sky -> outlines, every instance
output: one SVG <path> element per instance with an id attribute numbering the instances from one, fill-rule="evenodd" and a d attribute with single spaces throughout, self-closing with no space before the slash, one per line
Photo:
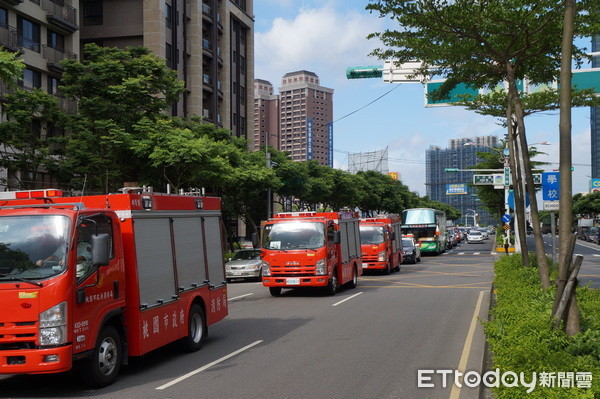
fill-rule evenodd
<path id="1" fill-rule="evenodd" d="M 425 107 L 424 87 L 420 83 L 396 84 L 384 83 L 381 78 L 347 80 L 345 74 L 346 68 L 354 66 L 383 65 L 382 61 L 368 54 L 381 45 L 377 40 L 365 38 L 371 33 L 397 27 L 393 22 L 364 10 L 367 0 L 254 0 L 255 30 L 255 78 L 271 81 L 277 91 L 284 73 L 300 70 L 308 70 L 318 74 L 321 85 L 335 90 L 333 99 L 334 119 L 334 167 L 348 170 L 348 153 L 370 152 L 389 148 L 389 170 L 400 174 L 400 180 L 420 195 L 425 195 L 425 152 L 432 145 L 448 147 L 449 139 L 490 135 L 504 136 L 506 131 L 496 118 L 478 115 L 459 107 Z M 572 115 L 573 193 L 587 192 L 591 173 L 590 108 L 576 108 Z M 528 143 L 550 142 L 552 144 L 535 146 L 546 154 L 535 159 L 551 163 L 544 168 L 549 171 L 558 169 L 559 155 L 558 112 L 530 116 L 525 120 Z"/>

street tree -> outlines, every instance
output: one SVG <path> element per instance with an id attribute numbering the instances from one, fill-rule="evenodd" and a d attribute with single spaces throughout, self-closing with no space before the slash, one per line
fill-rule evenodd
<path id="1" fill-rule="evenodd" d="M 18 59 L 19 54 L 0 49 L 0 80 L 4 83 L 9 87 L 16 87 L 18 81 L 22 76 L 22 72 L 25 67 L 25 65 L 22 59 Z"/>
<path id="2" fill-rule="evenodd" d="M 164 111 L 168 110 L 184 90 L 183 83 L 177 79 L 176 72 L 166 67 L 163 60 L 153 55 L 150 50 L 142 47 L 132 47 L 124 49 L 101 47 L 88 43 L 84 48 L 84 60 L 65 60 L 61 62 L 64 71 L 60 88 L 62 95 L 78 102 L 78 114 L 71 119 L 69 128 L 70 132 L 65 155 L 63 174 L 71 171 L 75 174 L 72 182 L 79 186 L 85 175 L 90 190 L 109 192 L 114 190 L 125 181 L 139 181 L 141 172 L 147 160 L 139 158 L 133 149 L 135 141 L 144 138 L 145 130 L 135 128 L 137 124 L 161 120 Z"/>
<path id="3" fill-rule="evenodd" d="M 560 61 L 564 3 L 553 0 L 534 1 L 522 0 L 488 0 L 482 3 L 469 0 L 460 0 L 449 2 L 442 0 L 372 0 L 367 6 L 368 10 L 378 11 L 381 16 L 391 16 L 402 28 L 398 30 L 390 30 L 370 35 L 379 38 L 386 47 L 375 51 L 374 55 L 386 59 L 396 59 L 401 63 L 416 59 L 424 62 L 418 74 L 427 78 L 440 74 L 445 80 L 433 97 L 438 99 L 447 97 L 453 88 L 461 83 L 477 88 L 492 88 L 505 81 L 508 85 L 508 99 L 506 119 L 509 123 L 509 139 L 516 149 L 526 149 L 527 145 L 523 105 L 520 98 L 517 82 L 527 77 L 532 84 L 547 84 L 557 78 Z M 530 198 L 533 222 L 536 229 L 536 248 L 540 278 L 543 287 L 548 288 L 550 284 L 548 269 L 539 230 L 539 220 L 530 165 L 525 151 L 521 151 L 520 158 Z M 589 35 L 593 28 L 588 15 L 599 7 L 596 0 L 583 0 L 575 22 L 578 34 Z M 572 56 L 581 61 L 585 49 L 574 48 Z"/>
<path id="4" fill-rule="evenodd" d="M 63 130 L 64 117 L 55 97 L 37 89 L 32 91 L 24 90 L 17 90 L 12 94 L 6 95 L 2 101 L 3 110 L 7 120 L 0 124 L 0 168 L 7 170 L 7 181 L 1 181 L 5 185 L 18 189 L 26 189 L 37 188 L 36 183 L 40 174 L 51 172 L 58 162 L 56 155 L 61 146 L 62 137 L 55 132 Z"/>

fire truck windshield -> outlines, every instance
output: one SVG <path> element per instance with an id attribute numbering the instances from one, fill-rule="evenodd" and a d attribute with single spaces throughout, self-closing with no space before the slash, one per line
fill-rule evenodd
<path id="1" fill-rule="evenodd" d="M 303 221 L 289 221 L 270 224 L 265 225 L 263 229 L 262 242 L 263 248 L 273 250 L 313 249 L 321 248 L 325 245 L 324 224 L 322 223 Z"/>
<path id="2" fill-rule="evenodd" d="M 360 230 L 361 244 L 365 245 L 368 244 L 380 244 L 384 242 L 384 234 L 383 227 L 379 226 L 360 225 Z"/>
<path id="3" fill-rule="evenodd" d="M 0 217 L 0 281 L 4 281 L 26 279 L 31 280 L 44 279 L 62 273 L 66 268 L 67 245 L 70 222 L 67 217 L 59 215 L 30 215 L 26 216 L 6 216 Z"/>

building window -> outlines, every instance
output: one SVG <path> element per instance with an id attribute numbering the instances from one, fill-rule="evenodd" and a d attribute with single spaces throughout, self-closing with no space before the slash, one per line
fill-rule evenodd
<path id="1" fill-rule="evenodd" d="M 9 27 L 8 26 L 8 11 L 4 8 L 0 8 L 0 27 L 5 28 Z"/>
<path id="2" fill-rule="evenodd" d="M 20 45 L 28 49 L 38 52 L 40 52 L 40 25 L 36 23 L 30 21 L 18 15 L 18 27 L 20 41 Z"/>
<path id="3" fill-rule="evenodd" d="M 28 89 L 41 88 L 41 74 L 40 72 L 25 68 L 23 71 L 23 75 L 22 88 Z"/>
<path id="4" fill-rule="evenodd" d="M 58 91 L 59 79 L 56 78 L 51 76 L 48 76 L 48 93 L 56 96 L 57 94 L 58 96 Z"/>
<path id="5" fill-rule="evenodd" d="M 244 11 L 246 11 L 246 0 L 233 0 L 233 3 L 238 6 L 238 7 Z"/>
<path id="6" fill-rule="evenodd" d="M 165 22 L 166 26 L 168 29 L 172 29 L 172 6 L 168 4 L 165 4 Z"/>
<path id="7" fill-rule="evenodd" d="M 48 29 L 47 34 L 47 46 L 55 49 L 64 50 L 65 46 L 65 37 L 62 35 L 52 31 Z"/>
<path id="8" fill-rule="evenodd" d="M 166 65 L 168 68 L 172 68 L 173 64 L 173 56 L 172 45 L 168 43 L 166 43 L 165 48 L 165 53 Z"/>
<path id="9" fill-rule="evenodd" d="M 83 26 L 103 25 L 103 0 L 84 0 L 83 5 Z"/>

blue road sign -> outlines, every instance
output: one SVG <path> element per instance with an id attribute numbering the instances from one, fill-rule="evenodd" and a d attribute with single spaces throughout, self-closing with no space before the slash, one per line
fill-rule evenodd
<path id="1" fill-rule="evenodd" d="M 510 208 L 511 209 L 515 209 L 515 205 L 514 192 L 513 190 L 510 190 L 508 195 L 507 202 Z M 530 204 L 529 197 L 527 194 L 525 197 L 525 205 L 526 209 Z"/>
<path id="2" fill-rule="evenodd" d="M 543 172 L 542 175 L 542 193 L 543 201 L 559 201 L 560 183 L 560 177 L 559 172 Z"/>
<path id="3" fill-rule="evenodd" d="M 511 216 L 507 214 L 506 214 L 502 216 L 501 220 L 505 223 L 509 223 L 511 219 Z"/>

